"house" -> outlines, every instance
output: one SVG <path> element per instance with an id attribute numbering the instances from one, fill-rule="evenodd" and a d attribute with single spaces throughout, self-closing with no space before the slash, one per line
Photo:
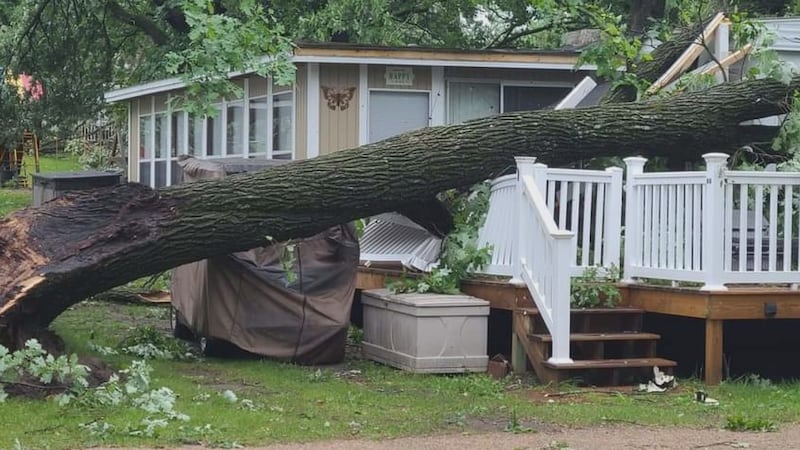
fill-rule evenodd
<path id="1" fill-rule="evenodd" d="M 292 59 L 297 68 L 294 86 L 281 86 L 253 73 L 231 78 L 243 91 L 243 98 L 218 101 L 216 117 L 190 117 L 186 112 L 168 107 L 169 97 L 181 94 L 186 84 L 178 78 L 160 80 L 107 92 L 104 99 L 112 103 L 126 102 L 129 106 L 128 172 L 130 181 L 137 181 L 155 187 L 163 187 L 179 182 L 178 156 L 186 154 L 201 158 L 237 157 L 279 159 L 305 159 L 381 140 L 400 133 L 423 127 L 456 123 L 504 112 L 544 108 L 561 100 L 595 68 L 588 65 L 576 69 L 579 53 L 575 50 L 550 51 L 434 49 L 415 47 L 382 47 L 327 43 L 298 43 L 294 49 Z"/>

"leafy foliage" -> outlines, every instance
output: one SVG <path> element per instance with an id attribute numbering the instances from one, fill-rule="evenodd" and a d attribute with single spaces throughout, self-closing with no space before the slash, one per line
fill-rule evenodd
<path id="1" fill-rule="evenodd" d="M 206 0 L 182 0 L 181 8 L 189 28 L 186 47 L 167 52 L 165 69 L 168 74 L 179 76 L 189 84 L 184 98 L 177 100 L 185 110 L 192 114 L 203 115 L 213 115 L 216 111 L 211 105 L 220 98 L 241 96 L 241 89 L 229 82 L 228 75 L 233 70 L 252 71 L 263 76 L 272 75 L 279 84 L 290 84 L 294 79 L 294 66 L 289 62 L 291 43 L 285 35 L 286 31 L 273 15 L 254 0 L 241 0 L 238 5 L 238 16 L 219 13 L 214 2 Z M 265 55 L 269 55 L 272 59 L 264 59 Z"/>
<path id="2" fill-rule="evenodd" d="M 3 388 L 7 385 L 14 385 L 18 383 L 26 383 L 30 379 L 37 381 L 40 388 L 57 385 L 62 388 L 63 392 L 58 394 L 57 398 L 59 402 L 68 402 L 71 397 L 85 391 L 88 387 L 87 377 L 89 372 L 88 367 L 79 364 L 77 355 L 63 355 L 56 357 L 46 352 L 37 340 L 31 339 L 26 342 L 24 348 L 11 353 L 6 347 L 0 345 L 0 402 L 4 401 L 7 395 Z"/>
<path id="3" fill-rule="evenodd" d="M 107 407 L 133 407 L 141 410 L 149 414 L 138 424 L 128 424 L 124 427 L 115 425 L 107 422 L 101 418 L 79 425 L 93 434 L 105 435 L 115 431 L 119 431 L 132 436 L 153 436 L 157 434 L 158 429 L 166 427 L 170 421 L 188 421 L 190 417 L 175 410 L 176 394 L 168 387 L 151 388 L 151 373 L 153 369 L 142 361 L 133 361 L 128 369 L 121 371 L 124 380 L 114 373 L 107 382 L 93 390 L 89 391 L 79 399 L 79 405 L 97 410 Z"/>
<path id="4" fill-rule="evenodd" d="M 145 326 L 136 328 L 118 344 L 117 349 L 122 353 L 146 359 L 192 360 L 196 358 L 185 342 L 168 336 L 153 326 Z"/>
<path id="5" fill-rule="evenodd" d="M 587 267 L 580 276 L 571 279 L 571 303 L 573 307 L 584 308 L 607 307 L 612 307 L 616 306 L 620 299 L 620 293 L 616 286 L 620 278 L 620 271 L 616 266 L 612 265 L 606 268 L 595 266 Z"/>
<path id="6" fill-rule="evenodd" d="M 444 199 L 450 206 L 454 224 L 454 230 L 444 238 L 438 266 L 418 278 L 407 278 L 387 283 L 387 288 L 396 293 L 417 292 L 422 293 L 426 292 L 452 294 L 459 292 L 461 282 L 470 272 L 481 269 L 490 261 L 491 247 L 477 247 L 478 234 L 488 212 L 490 188 L 490 183 L 482 183 L 474 186 L 468 195 L 454 191 L 449 191 L 444 194 Z"/>
<path id="7" fill-rule="evenodd" d="M 643 42 L 641 36 L 630 36 L 622 16 L 612 14 L 607 11 L 600 10 L 595 16 L 596 24 L 601 30 L 601 40 L 583 51 L 579 59 L 578 66 L 585 64 L 595 64 L 597 68 L 597 74 L 606 79 L 613 82 L 613 87 L 624 86 L 631 86 L 640 97 L 649 86 L 649 82 L 636 76 L 635 71 L 639 64 L 652 60 L 652 55 L 643 51 Z"/>
<path id="8" fill-rule="evenodd" d="M 109 149 L 98 143 L 86 141 L 82 139 L 70 139 L 65 146 L 65 152 L 77 156 L 79 162 L 85 169 L 98 170 L 104 170 L 116 167 L 111 158 L 111 153 Z"/>
<path id="9" fill-rule="evenodd" d="M 777 427 L 774 422 L 764 419 L 746 417 L 742 415 L 734 415 L 726 418 L 726 422 L 724 426 L 725 430 L 736 431 L 763 432 L 772 432 L 777 431 Z"/>

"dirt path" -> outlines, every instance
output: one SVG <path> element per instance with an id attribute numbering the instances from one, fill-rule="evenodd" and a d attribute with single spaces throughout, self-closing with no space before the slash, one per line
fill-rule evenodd
<path id="1" fill-rule="evenodd" d="M 540 432 L 515 434 L 502 432 L 451 434 L 390 439 L 381 441 L 363 440 L 326 440 L 302 444 L 284 444 L 261 447 L 245 447 L 252 450 L 412 450 L 416 449 L 435 450 L 495 449 L 500 450 L 598 450 L 705 449 L 710 450 L 747 449 L 791 450 L 800 449 L 800 424 L 783 424 L 777 432 L 764 433 L 732 432 L 719 429 L 697 429 L 677 427 L 607 426 L 580 428 L 561 428 L 553 427 Z M 204 450 L 199 446 L 189 446 L 172 449 L 177 450 Z M 93 450 L 125 450 L 120 448 L 93 448 Z"/>
<path id="2" fill-rule="evenodd" d="M 305 444 L 263 446 L 262 450 L 286 450 L 290 449 L 307 450 L 339 449 L 356 450 L 399 450 L 422 449 L 430 450 L 449 449 L 459 450 L 468 449 L 528 449 L 533 450 L 548 449 L 599 450 L 637 449 L 709 449 L 714 450 L 736 448 L 761 449 L 800 449 L 800 425 L 783 425 L 778 432 L 766 433 L 743 433 L 712 429 L 662 428 L 634 426 L 615 426 L 574 429 L 558 429 L 535 433 L 515 434 L 508 433 L 464 434 L 414 437 L 381 441 L 350 440 L 324 441 Z"/>

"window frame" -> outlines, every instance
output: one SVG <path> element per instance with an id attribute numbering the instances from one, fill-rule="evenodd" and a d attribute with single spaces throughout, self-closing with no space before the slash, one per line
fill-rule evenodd
<path id="1" fill-rule="evenodd" d="M 199 118 L 191 115 L 181 108 L 170 108 L 168 103 L 165 111 L 155 112 L 156 95 L 151 95 L 149 99 L 138 99 L 137 117 L 139 133 L 138 147 L 135 151 L 137 156 L 139 182 L 146 183 L 152 187 L 156 186 L 156 162 L 166 162 L 165 186 L 172 186 L 172 164 L 178 157 L 189 153 L 189 128 L 202 123 L 200 129 L 193 129 L 192 135 L 196 138 L 198 132 L 201 133 L 199 142 L 200 148 L 194 148 L 194 158 L 210 160 L 231 157 L 249 158 L 256 157 L 264 157 L 268 159 L 275 159 L 273 136 L 275 129 L 274 118 L 275 96 L 279 95 L 292 94 L 289 103 L 291 123 L 290 142 L 291 150 L 278 150 L 278 156 L 288 156 L 292 160 L 296 159 L 297 143 L 297 88 L 296 84 L 275 89 L 271 77 L 266 77 L 267 94 L 250 97 L 250 77 L 243 79 L 243 94 L 240 98 L 229 100 L 223 99 L 213 105 L 220 111 L 214 119 L 222 123 L 220 136 L 213 136 L 214 142 L 209 142 L 208 136 L 210 117 L 204 116 Z M 250 101 L 265 98 L 267 117 L 266 153 L 250 151 Z M 228 152 L 227 132 L 228 106 L 238 104 L 242 107 L 242 124 L 240 128 L 242 147 L 242 152 L 237 154 Z M 166 130 L 160 131 L 166 133 L 166 148 L 162 150 L 162 156 L 156 159 L 156 122 L 162 114 L 166 117 Z M 149 159 L 141 156 L 142 138 L 142 118 L 149 118 L 150 124 L 145 143 L 151 143 Z M 183 127 L 181 140 L 176 140 L 176 156 L 172 157 L 173 131 L 173 119 L 176 114 Z M 150 171 L 148 180 L 141 180 L 141 163 L 147 163 Z M 221 146 L 221 152 L 218 156 L 206 154 L 214 143 Z"/>
<path id="2" fill-rule="evenodd" d="M 445 119 L 447 124 L 454 124 L 449 121 L 450 115 L 451 83 L 489 84 L 498 86 L 499 90 L 499 114 L 505 114 L 505 87 L 511 87 L 570 88 L 574 88 L 578 82 L 564 81 L 526 80 L 511 80 L 500 78 L 480 78 L 458 77 L 445 78 L 446 91 L 445 114 Z"/>

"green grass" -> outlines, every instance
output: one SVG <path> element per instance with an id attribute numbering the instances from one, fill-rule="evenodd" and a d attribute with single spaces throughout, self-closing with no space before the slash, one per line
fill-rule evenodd
<path id="1" fill-rule="evenodd" d="M 59 172 L 78 171 L 83 170 L 82 165 L 78 162 L 78 158 L 74 155 L 61 153 L 62 154 L 50 155 L 40 155 L 40 172 Z M 29 176 L 35 172 L 35 166 L 32 156 L 26 156 L 25 163 Z"/>
<path id="2" fill-rule="evenodd" d="M 332 368 L 304 368 L 276 362 L 252 360 L 207 360 L 191 362 L 154 361 L 154 386 L 168 386 L 178 394 L 177 410 L 191 416 L 189 423 L 172 423 L 155 437 L 133 437 L 124 432 L 125 425 L 139 423 L 145 413 L 131 408 L 89 408 L 72 404 L 60 408 L 54 402 L 16 399 L 0 405 L 0 448 L 11 448 L 18 437 L 25 448 L 71 448 L 98 445 L 125 446 L 176 446 L 192 442 L 223 446 L 235 443 L 247 445 L 357 437 L 372 439 L 427 433 L 496 430 L 518 431 L 544 423 L 583 426 L 610 423 L 633 423 L 647 425 L 731 428 L 733 424 L 744 429 L 763 424 L 780 424 L 800 420 L 800 384 L 766 384 L 745 380 L 707 389 L 708 394 L 721 402 L 714 408 L 695 402 L 693 393 L 701 384 L 685 380 L 677 391 L 665 394 L 596 393 L 587 392 L 546 398 L 543 394 L 560 389 L 524 384 L 513 389 L 482 375 L 452 376 L 413 375 L 362 360 L 353 360 Z M 88 341 L 113 347 L 135 327 L 154 326 L 166 331 L 168 320 L 165 307 L 84 302 L 59 317 L 52 327 L 64 338 L 70 351 L 91 354 Z M 103 438 L 89 434 L 77 425 L 95 420 L 116 424 L 117 430 Z M 231 389 L 239 399 L 248 399 L 256 406 L 254 411 L 223 399 L 221 392 Z M 126 366 L 132 359 L 126 356 L 101 357 L 116 368 Z M 575 387 L 561 386 L 561 391 L 573 391 Z"/>
<path id="3" fill-rule="evenodd" d="M 31 202 L 31 190 L 19 189 L 0 188 L 0 218 L 16 210 L 29 206 Z M 41 172 L 57 172 L 83 170 L 75 156 L 62 154 L 60 155 L 45 155 L 40 158 L 40 168 Z M 29 175 L 34 172 L 34 166 L 32 157 L 26 155 L 26 165 Z"/>
<path id="4" fill-rule="evenodd" d="M 0 188 L 0 218 L 12 212 L 30 205 L 31 201 L 31 192 L 27 190 L 21 190 L 5 188 Z"/>

